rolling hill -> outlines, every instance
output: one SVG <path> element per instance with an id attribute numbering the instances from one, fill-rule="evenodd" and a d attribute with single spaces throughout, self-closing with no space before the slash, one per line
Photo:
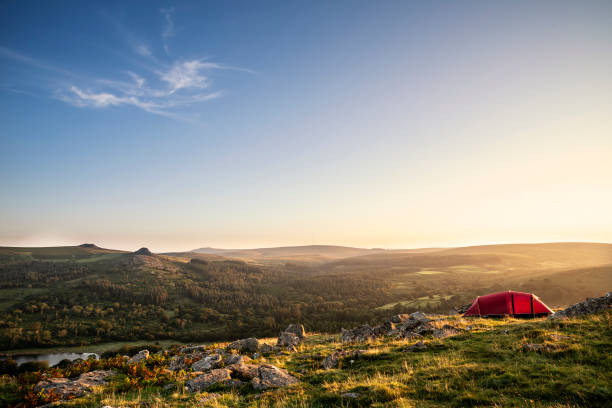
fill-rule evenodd
<path id="1" fill-rule="evenodd" d="M 501 245 L 442 249 L 390 250 L 324 246 L 292 247 L 249 250 L 208 250 L 215 253 L 187 252 L 152 254 L 143 250 L 136 253 L 99 248 L 91 244 L 73 247 L 29 248 L 0 247 L 0 349 L 88 344 L 110 341 L 168 339 L 187 341 L 229 339 L 236 337 L 271 335 L 297 318 L 315 331 L 332 331 L 374 321 L 391 310 L 398 313 L 420 310 L 440 313 L 470 302 L 476 296 L 495 291 L 511 289 L 534 292 L 548 305 L 556 308 L 612 289 L 612 244 L 562 243 L 556 244 Z"/>
<path id="2" fill-rule="evenodd" d="M 311 245 L 307 246 L 295 246 L 249 249 L 221 249 L 208 247 L 195 249 L 189 252 L 217 255 L 232 258 L 264 262 L 271 262 L 275 261 L 280 262 L 300 262 L 304 263 L 313 262 L 324 262 L 351 257 L 362 256 L 374 254 L 383 254 L 399 252 L 420 253 L 434 252 L 440 250 L 439 248 L 408 249 L 404 250 L 389 250 L 378 248 L 371 249 L 329 245 Z"/>

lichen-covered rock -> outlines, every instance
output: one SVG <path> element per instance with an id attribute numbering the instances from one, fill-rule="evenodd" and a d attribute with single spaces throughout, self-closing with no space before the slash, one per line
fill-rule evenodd
<path id="1" fill-rule="evenodd" d="M 604 296 L 595 298 L 587 298 L 585 301 L 572 305 L 565 309 L 557 312 L 548 317 L 551 319 L 555 319 L 567 317 L 571 317 L 603 312 L 612 306 L 612 292 L 607 292 Z"/>
<path id="2" fill-rule="evenodd" d="M 442 328 L 434 330 L 432 335 L 436 338 L 441 339 L 442 339 L 456 335 L 460 333 L 460 331 L 456 328 L 452 326 L 448 325 L 445 324 Z"/>
<path id="3" fill-rule="evenodd" d="M 398 324 L 402 323 L 410 318 L 410 315 L 408 314 L 397 314 L 399 315 L 395 315 L 390 318 L 390 322 L 393 323 Z"/>
<path id="4" fill-rule="evenodd" d="M 260 346 L 260 351 L 262 354 L 266 354 L 275 353 L 279 351 L 280 350 L 279 347 L 271 345 L 264 343 L 263 342 Z"/>
<path id="5" fill-rule="evenodd" d="M 285 331 L 286 332 L 295 334 L 298 337 L 302 340 L 305 338 L 305 330 L 303 325 L 299 324 L 290 324 Z"/>
<path id="6" fill-rule="evenodd" d="M 375 336 L 380 336 L 387 335 L 393 332 L 396 328 L 394 323 L 390 321 L 389 321 L 375 327 L 372 329 Z"/>
<path id="7" fill-rule="evenodd" d="M 423 321 L 425 322 L 429 322 L 429 319 L 428 319 L 426 314 L 420 311 L 418 311 L 409 315 L 409 318 L 413 320 Z"/>
<path id="8" fill-rule="evenodd" d="M 427 349 L 427 346 L 422 342 L 424 341 L 419 341 L 413 345 L 410 346 L 406 349 L 409 351 L 422 351 Z"/>
<path id="9" fill-rule="evenodd" d="M 277 346 L 285 347 L 294 346 L 301 344 L 302 340 L 296 334 L 289 332 L 282 332 L 279 336 L 277 342 Z"/>
<path id="10" fill-rule="evenodd" d="M 375 336 L 373 329 L 368 325 L 363 325 L 351 330 L 347 330 L 343 329 L 341 331 L 341 340 L 343 343 L 352 342 L 360 342 L 369 340 L 374 338 Z"/>
<path id="11" fill-rule="evenodd" d="M 167 369 L 173 371 L 184 370 L 187 368 L 187 364 L 185 362 L 185 357 L 183 356 L 174 356 L 169 360 L 168 364 Z"/>
<path id="12" fill-rule="evenodd" d="M 135 363 L 145 360 L 149 358 L 149 351 L 145 349 L 140 351 L 129 360 L 128 359 L 128 364 Z"/>
<path id="13" fill-rule="evenodd" d="M 240 364 L 247 363 L 252 360 L 247 356 L 245 356 L 237 354 L 231 354 L 231 355 L 225 358 L 223 363 L 227 366 L 235 364 Z"/>
<path id="14" fill-rule="evenodd" d="M 246 383 L 240 379 L 232 378 L 229 380 L 223 381 L 222 384 L 227 387 L 232 388 L 239 388 L 245 385 Z"/>
<path id="15" fill-rule="evenodd" d="M 258 376 L 259 367 L 258 365 L 241 363 L 242 364 L 234 364 L 226 368 L 231 370 L 233 376 L 238 378 L 250 380 Z"/>
<path id="16" fill-rule="evenodd" d="M 222 382 L 227 381 L 231 379 L 231 370 L 224 368 L 214 369 L 209 372 L 199 376 L 185 383 L 186 387 L 189 392 L 196 392 L 204 390 L 209 387 L 215 384 Z"/>
<path id="17" fill-rule="evenodd" d="M 365 350 L 340 350 L 334 352 L 329 355 L 323 360 L 321 365 L 325 369 L 329 369 L 337 367 L 340 360 L 344 358 L 351 357 L 358 357 L 365 353 Z"/>
<path id="18" fill-rule="evenodd" d="M 259 347 L 259 341 L 255 338 L 246 338 L 248 339 L 243 339 L 232 342 L 227 347 L 228 350 L 235 350 L 239 352 L 254 352 L 258 351 Z"/>
<path id="19" fill-rule="evenodd" d="M 97 370 L 90 372 L 81 374 L 79 377 L 73 380 L 65 378 L 52 378 L 40 381 L 35 385 L 34 389 L 36 392 L 45 391 L 53 391 L 59 395 L 61 399 L 67 399 L 79 397 L 90 391 L 95 386 L 107 385 L 105 379 L 116 375 L 116 372 L 108 370 Z"/>
<path id="20" fill-rule="evenodd" d="M 272 388 L 286 387 L 298 383 L 298 380 L 292 376 L 285 370 L 269 364 L 264 364 L 259 367 L 258 372 L 258 376 L 252 379 L 252 385 L 255 390 L 264 390 Z"/>
<path id="21" fill-rule="evenodd" d="M 223 363 L 221 355 L 212 355 L 203 358 L 200 360 L 193 363 L 191 367 L 193 371 L 208 371 L 212 369 L 217 368 Z"/>
<path id="22" fill-rule="evenodd" d="M 179 352 L 185 354 L 190 354 L 196 352 L 205 353 L 207 350 L 207 346 L 203 345 L 197 345 L 193 346 L 192 345 L 188 346 L 184 346 L 180 348 L 179 347 Z"/>

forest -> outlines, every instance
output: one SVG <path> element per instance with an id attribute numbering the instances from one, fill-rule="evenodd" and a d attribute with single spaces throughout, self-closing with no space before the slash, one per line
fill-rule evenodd
<path id="1" fill-rule="evenodd" d="M 534 292 L 553 307 L 589 296 L 599 295 L 602 287 L 610 286 L 612 271 L 610 265 L 592 266 L 581 268 L 537 269 L 523 263 L 524 272 L 512 278 L 504 273 L 486 273 L 508 266 L 508 257 L 492 254 L 403 254 L 381 257 L 356 257 L 324 263 L 294 262 L 278 262 L 264 263 L 218 257 L 208 258 L 189 253 L 168 255 L 147 255 L 87 248 L 88 252 L 77 250 L 73 256 L 60 256 L 49 250 L 40 256 L 0 250 L 0 349 L 5 350 L 38 347 L 89 345 L 102 342 L 171 339 L 183 342 L 228 340 L 251 336 L 261 337 L 274 336 L 290 323 L 301 322 L 311 331 L 332 332 L 366 323 L 373 323 L 390 314 L 416 311 L 447 313 L 454 308 L 471 302 L 476 296 L 495 291 L 512 289 Z"/>

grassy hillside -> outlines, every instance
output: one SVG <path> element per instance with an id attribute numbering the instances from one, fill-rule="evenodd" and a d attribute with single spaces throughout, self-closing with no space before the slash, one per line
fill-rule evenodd
<path id="1" fill-rule="evenodd" d="M 471 329 L 446 339 L 423 338 L 426 349 L 413 351 L 409 348 L 418 340 L 400 340 L 385 338 L 354 344 L 341 344 L 338 335 L 310 334 L 295 353 L 274 354 L 254 360 L 255 364 L 266 362 L 286 369 L 300 381 L 291 387 L 263 392 L 254 390 L 250 383 L 231 389 L 219 384 L 201 392 L 189 393 L 182 387 L 185 381 L 196 376 L 191 370 L 172 372 L 165 370 L 172 354 L 156 356 L 138 364 L 127 365 L 119 359 L 108 359 L 98 362 L 84 362 L 67 369 L 47 369 L 51 376 L 73 376 L 95 369 L 112 368 L 120 374 L 110 380 L 110 386 L 96 388 L 93 394 L 62 404 L 67 407 L 98 407 L 102 405 L 129 407 L 188 407 L 205 406 L 228 407 L 324 407 L 333 406 L 356 407 L 455 407 L 478 406 L 511 407 L 580 407 L 609 406 L 612 395 L 612 315 L 607 313 L 558 321 L 544 320 L 529 321 L 512 319 L 466 319 L 447 317 L 435 323 Z M 0 380 L 0 396 L 8 403 L 16 403 L 27 397 L 38 403 L 46 402 L 45 396 L 28 394 L 42 374 L 38 373 L 4 376 Z M 360 356 L 342 358 L 336 367 L 326 370 L 320 365 L 323 359 L 335 350 L 365 350 Z M 540 351 L 533 351 L 529 344 L 543 345 Z M 210 349 L 225 345 L 215 343 Z"/>
<path id="2" fill-rule="evenodd" d="M 469 303 L 478 295 L 509 289 L 534 292 L 551 307 L 566 305 L 601 293 L 612 288 L 612 265 L 609 261 L 611 244 L 564 244 L 508 245 L 448 249 L 425 253 L 391 251 L 324 262 L 245 262 L 213 254 L 181 253 L 149 256 L 92 247 L 22 248 L 0 248 L 0 350 L 37 347 L 75 346 L 106 342 L 141 340 L 213 341 L 239 337 L 273 335 L 297 318 L 313 330 L 330 332 L 364 323 L 371 323 L 388 313 L 403 313 L 417 310 L 446 313 L 453 307 Z"/>
<path id="3" fill-rule="evenodd" d="M 440 250 L 437 248 L 432 248 L 405 250 L 388 250 L 377 248 L 370 249 L 328 245 L 310 245 L 308 246 L 297 246 L 251 249 L 231 249 L 201 248 L 193 250 L 192 252 L 205 254 L 218 255 L 231 258 L 268 263 L 275 262 L 323 263 L 322 262 L 352 257 L 376 254 L 393 253 L 399 251 L 413 253 L 419 253 L 434 252 Z"/>
<path id="4" fill-rule="evenodd" d="M 0 259 L 5 263 L 11 260 L 18 261 L 34 260 L 45 261 L 96 261 L 102 259 L 110 259 L 114 255 L 125 253 L 124 251 L 100 248 L 92 244 L 85 244 L 81 246 L 49 247 L 0 247 Z"/>

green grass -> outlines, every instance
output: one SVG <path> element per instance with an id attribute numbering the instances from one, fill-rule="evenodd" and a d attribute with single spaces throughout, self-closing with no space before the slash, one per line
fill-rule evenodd
<path id="1" fill-rule="evenodd" d="M 418 298 L 417 299 L 397 302 L 389 303 L 379 307 L 376 309 L 383 310 L 393 309 L 396 305 L 400 305 L 404 307 L 417 308 L 432 307 L 440 303 L 441 300 L 446 300 L 450 299 L 453 295 L 432 295 L 432 297 L 427 296 Z"/>
<path id="2" fill-rule="evenodd" d="M 341 345 L 338 335 L 311 334 L 296 353 L 268 358 L 270 363 L 286 368 L 301 381 L 298 385 L 287 389 L 257 393 L 248 385 L 238 390 L 214 389 L 223 396 L 210 405 L 220 407 L 324 407 L 333 406 L 356 407 L 454 407 L 477 406 L 506 407 L 578 407 L 610 406 L 612 398 L 612 314 L 606 313 L 589 317 L 557 321 L 542 320 L 530 321 L 511 319 L 466 319 L 451 317 L 434 324 L 448 323 L 464 328 L 471 326 L 472 330 L 444 340 L 426 338 L 427 350 L 413 353 L 407 349 L 414 341 L 398 340 L 387 338 L 361 344 Z M 71 407 L 97 407 L 104 405 L 131 407 L 190 407 L 201 406 L 198 400 L 208 393 L 188 394 L 179 386 L 190 374 L 185 372 L 184 377 L 171 378 L 179 387 L 173 390 L 163 390 L 163 383 L 137 386 L 124 390 L 127 376 L 118 376 L 111 387 L 101 389 L 89 396 L 64 404 Z M 362 357 L 343 359 L 337 368 L 329 370 L 320 369 L 321 360 L 335 349 L 367 349 Z M 530 343 L 549 345 L 543 352 L 523 351 L 523 345 Z M 359 398 L 342 397 L 346 392 L 359 393 Z"/>

